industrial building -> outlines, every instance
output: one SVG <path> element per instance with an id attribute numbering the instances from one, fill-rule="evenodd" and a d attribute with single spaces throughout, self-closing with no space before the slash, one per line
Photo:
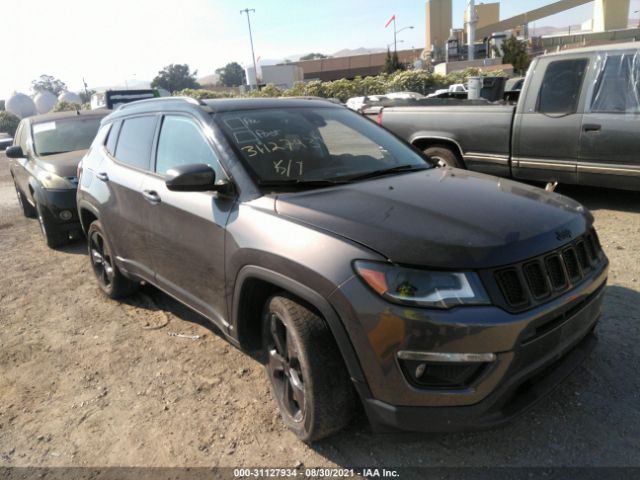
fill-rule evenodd
<path id="1" fill-rule="evenodd" d="M 500 2 L 474 4 L 473 0 L 469 1 L 464 13 L 464 21 L 465 29 L 453 29 L 452 0 L 426 0 L 426 38 L 425 51 L 430 57 L 432 62 L 437 63 L 450 60 L 452 55 L 456 60 L 469 60 L 490 56 L 492 52 L 489 42 L 495 38 L 504 38 L 508 35 L 514 34 L 529 40 L 528 25 L 533 22 L 588 3 L 593 2 L 593 17 L 583 25 L 583 31 L 567 35 L 553 36 L 553 40 L 538 39 L 536 44 L 542 47 L 558 48 L 589 45 L 591 41 L 602 43 L 640 39 L 640 31 L 636 28 L 628 29 L 629 0 L 560 0 L 539 8 L 533 9 L 506 19 L 500 19 Z"/>
<path id="2" fill-rule="evenodd" d="M 640 28 L 627 29 L 630 0 L 568 0 L 552 1 L 547 5 L 501 20 L 499 0 L 480 4 L 470 0 L 464 12 L 464 29 L 453 29 L 454 18 L 452 0 L 427 0 L 425 4 L 425 49 L 398 50 L 400 62 L 410 65 L 421 59 L 433 63 L 436 72 L 444 74 L 470 67 L 478 67 L 489 71 L 496 68 L 509 70 L 510 66 L 503 66 L 500 58 L 494 58 L 496 49 L 502 41 L 512 34 L 530 41 L 533 54 L 566 48 L 623 41 L 640 40 Z M 302 69 L 302 76 L 305 81 L 314 80 L 330 81 L 342 78 L 352 79 L 357 76 L 379 75 L 384 63 L 386 52 L 293 62 L 286 65 L 296 65 Z M 528 25 L 536 21 L 593 1 L 593 17 L 583 25 L 583 30 L 568 34 L 532 38 L 529 34 Z M 284 86 L 291 84 L 292 75 L 285 75 L 290 81 L 283 81 L 281 76 L 267 79 L 267 67 L 263 67 L 262 83 L 272 83 Z M 254 78 L 251 67 L 248 71 L 248 78 Z M 470 51 L 469 44 L 474 46 Z"/>

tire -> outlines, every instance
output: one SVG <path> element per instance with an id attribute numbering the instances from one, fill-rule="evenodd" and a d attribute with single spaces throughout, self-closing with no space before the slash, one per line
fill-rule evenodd
<path id="1" fill-rule="evenodd" d="M 24 216 L 28 218 L 36 218 L 37 214 L 36 210 L 28 201 L 25 196 L 20 190 L 14 180 L 14 185 L 18 201 Z"/>
<path id="2" fill-rule="evenodd" d="M 126 278 L 119 270 L 115 262 L 111 253 L 112 249 L 99 221 L 95 220 L 90 226 L 87 233 L 87 240 L 89 257 L 92 267 L 100 288 L 109 298 L 116 299 L 123 298 L 132 294 L 137 291 L 139 287 L 139 283 Z"/>
<path id="3" fill-rule="evenodd" d="M 355 409 L 356 394 L 334 338 L 323 319 L 297 302 L 285 296 L 276 295 L 269 299 L 265 308 L 263 320 L 263 336 L 267 362 L 265 368 L 284 423 L 303 441 L 309 443 L 336 433 L 348 425 Z"/>
<path id="4" fill-rule="evenodd" d="M 447 167 L 464 168 L 463 164 L 455 152 L 446 146 L 438 145 L 434 145 L 423 150 L 424 154 L 436 162 L 439 167 Z"/>
<path id="5" fill-rule="evenodd" d="M 56 248 L 69 243 L 69 237 L 68 232 L 60 230 L 60 228 L 53 222 L 51 220 L 47 212 L 37 203 L 35 209 L 37 214 L 37 218 L 39 223 L 41 232 L 48 247 L 52 248 Z"/>

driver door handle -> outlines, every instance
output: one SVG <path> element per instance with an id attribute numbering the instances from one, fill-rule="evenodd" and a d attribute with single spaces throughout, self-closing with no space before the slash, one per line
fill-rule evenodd
<path id="1" fill-rule="evenodd" d="M 96 177 L 100 180 L 104 182 L 107 182 L 109 179 L 108 174 L 104 172 L 98 172 L 97 174 L 96 172 Z"/>
<path id="2" fill-rule="evenodd" d="M 150 203 L 153 204 L 159 204 L 161 201 L 161 199 L 157 192 L 152 190 L 144 190 L 142 193 L 144 198 Z"/>
<path id="3" fill-rule="evenodd" d="M 586 132 L 591 132 L 600 131 L 602 127 L 598 124 L 584 124 L 583 126 L 583 130 Z"/>

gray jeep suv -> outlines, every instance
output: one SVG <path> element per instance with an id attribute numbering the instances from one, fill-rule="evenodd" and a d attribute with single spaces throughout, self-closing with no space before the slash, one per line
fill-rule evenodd
<path id="1" fill-rule="evenodd" d="M 201 101 L 169 98 L 129 103 L 106 117 L 81 165 L 78 205 L 80 218 L 88 237 L 90 260 L 101 289 L 112 299 L 133 293 L 142 280 L 152 284 L 209 319 L 238 347 L 262 356 L 284 422 L 304 441 L 317 440 L 346 426 L 359 399 L 375 430 L 447 431 L 495 426 L 525 409 L 560 382 L 591 351 L 609 266 L 586 209 L 568 198 L 507 180 L 451 168 L 435 168 L 429 160 L 377 124 L 343 107 L 325 101 L 294 99 L 257 99 Z"/>

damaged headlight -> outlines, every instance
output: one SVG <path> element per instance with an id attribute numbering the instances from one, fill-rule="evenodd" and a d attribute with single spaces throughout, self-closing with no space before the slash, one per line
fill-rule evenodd
<path id="1" fill-rule="evenodd" d="M 420 306 L 445 309 L 463 305 L 490 305 L 490 300 L 477 274 L 473 272 L 456 272 L 424 270 L 397 266 L 388 263 L 365 261 L 355 261 L 354 267 L 359 277 L 372 289 L 382 297 L 392 302 L 407 305 Z"/>

